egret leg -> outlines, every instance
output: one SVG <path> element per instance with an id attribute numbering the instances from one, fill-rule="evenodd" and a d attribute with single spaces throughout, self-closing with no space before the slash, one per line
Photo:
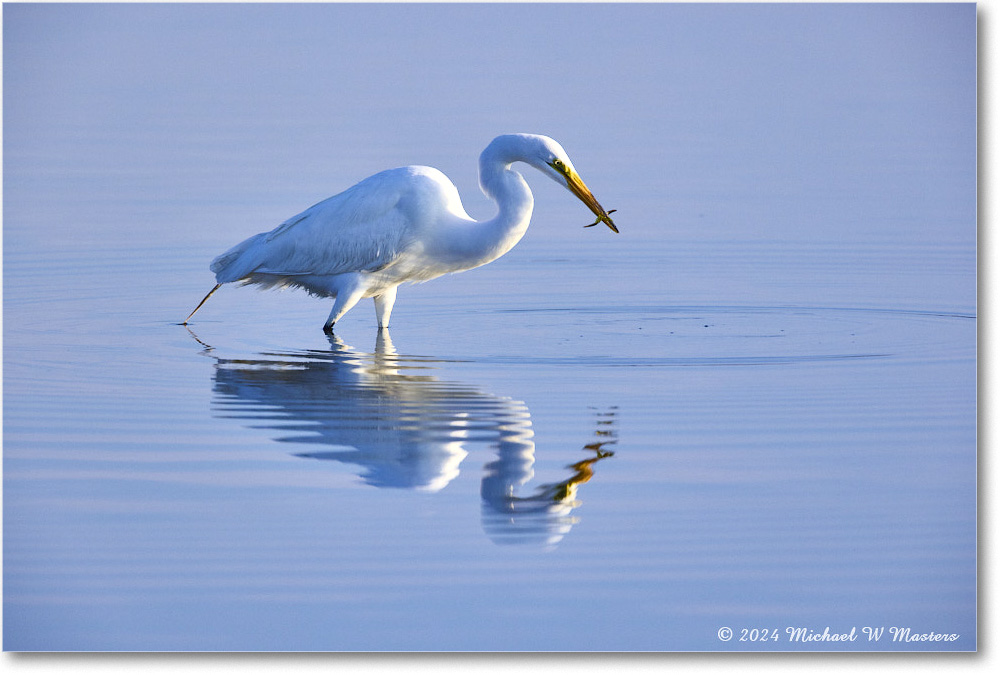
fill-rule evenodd
<path id="1" fill-rule="evenodd" d="M 220 283 L 215 285 L 213 289 L 207 294 L 197 306 L 188 316 L 182 323 L 181 325 L 187 325 L 188 320 L 195 314 L 214 293 L 220 288 L 222 284 Z"/>
<path id="2" fill-rule="evenodd" d="M 379 329 L 388 328 L 390 317 L 396 297 L 397 287 L 392 287 L 384 292 L 380 295 L 374 296 L 374 300 Z"/>
<path id="3" fill-rule="evenodd" d="M 348 283 L 338 290 L 336 300 L 328 318 L 324 326 L 324 331 L 331 334 L 334 324 L 362 298 L 364 294 L 365 288 L 364 284 L 359 281 Z"/>

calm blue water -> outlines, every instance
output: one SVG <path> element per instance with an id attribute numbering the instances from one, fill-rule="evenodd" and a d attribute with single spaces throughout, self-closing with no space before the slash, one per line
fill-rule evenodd
<path id="1" fill-rule="evenodd" d="M 976 18 L 974 5 L 804 6 L 133 6 L 5 5 L 4 11 L 4 650 L 976 650 Z M 476 157 L 492 136 L 511 130 L 557 137 L 622 232 L 581 228 L 594 218 L 564 190 L 525 169 L 537 202 L 531 231 L 511 253 L 485 268 L 400 290 L 391 332 L 378 334 L 370 301 L 359 304 L 328 338 L 320 329 L 330 304 L 304 295 L 225 287 L 185 327 L 177 325 L 214 283 L 207 266 L 214 255 L 379 169 L 413 163 L 435 165 L 454 179 L 473 217 L 492 215 L 476 184 Z M 828 628 L 856 641 L 795 642 L 789 629 L 821 634 Z M 892 628 L 956 636 L 948 641 L 894 641 Z"/>

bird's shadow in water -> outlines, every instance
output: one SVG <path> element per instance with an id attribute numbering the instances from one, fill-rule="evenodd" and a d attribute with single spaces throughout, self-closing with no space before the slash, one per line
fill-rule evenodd
<path id="1" fill-rule="evenodd" d="M 436 493 L 456 478 L 472 444 L 494 449 L 497 457 L 486 464 L 481 484 L 482 523 L 486 534 L 496 543 L 553 545 L 568 533 L 577 519 L 570 514 L 580 503 L 576 498 L 578 487 L 592 479 L 596 463 L 615 454 L 608 448 L 616 443 L 616 408 L 596 414 L 594 441 L 583 446 L 584 457 L 566 468 L 570 473 L 565 480 L 535 487 L 528 495 L 518 495 L 534 477 L 535 447 L 530 413 L 524 402 L 487 393 L 467 384 L 439 380 L 434 374 L 441 360 L 398 355 L 387 330 L 379 331 L 374 352 L 366 353 L 348 346 L 335 335 L 328 336 L 330 351 L 312 350 L 290 353 L 264 353 L 245 359 L 218 358 L 210 346 L 191 333 L 205 349 L 203 353 L 214 359 L 214 410 L 218 417 L 248 420 L 255 427 L 280 431 L 275 441 L 325 447 L 294 454 L 303 458 L 339 461 L 356 465 L 365 483 L 382 488 L 397 487 Z"/>

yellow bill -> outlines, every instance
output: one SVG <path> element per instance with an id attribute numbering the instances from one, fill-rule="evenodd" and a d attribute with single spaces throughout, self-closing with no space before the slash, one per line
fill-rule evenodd
<path id="1" fill-rule="evenodd" d="M 575 171 L 569 170 L 566 174 L 567 185 L 571 192 L 577 196 L 598 217 L 595 222 L 584 227 L 592 227 L 602 222 L 606 224 L 613 232 L 618 233 L 619 231 L 615 225 L 609 214 L 615 212 L 615 210 L 605 211 L 586 185 Z"/>

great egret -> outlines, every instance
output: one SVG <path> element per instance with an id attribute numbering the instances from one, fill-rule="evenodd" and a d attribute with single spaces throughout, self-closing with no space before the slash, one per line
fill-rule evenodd
<path id="1" fill-rule="evenodd" d="M 315 296 L 336 298 L 324 328 L 329 333 L 336 322 L 362 298 L 373 297 L 380 329 L 387 327 L 399 284 L 423 282 L 450 273 L 471 269 L 493 261 L 511 249 L 526 234 L 533 206 L 533 196 L 522 176 L 510 168 L 514 162 L 525 162 L 567 188 L 592 210 L 598 219 L 586 228 L 602 222 L 617 233 L 614 222 L 585 185 L 561 145 L 549 137 L 530 134 L 509 134 L 496 137 L 480 155 L 480 187 L 498 205 L 498 216 L 486 222 L 475 222 L 465 211 L 456 188 L 444 174 L 432 167 L 412 166 L 382 171 L 296 215 L 271 231 L 253 236 L 220 255 L 210 264 L 218 283 L 184 321 L 184 325 L 222 284 L 236 281 L 267 287 L 301 287 Z"/>

